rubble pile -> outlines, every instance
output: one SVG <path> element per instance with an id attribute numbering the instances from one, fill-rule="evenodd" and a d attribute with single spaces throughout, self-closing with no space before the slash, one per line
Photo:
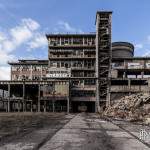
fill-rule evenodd
<path id="1" fill-rule="evenodd" d="M 121 118 L 126 119 L 130 121 L 143 121 L 149 124 L 150 122 L 150 94 L 144 93 L 137 93 L 139 94 L 134 94 L 127 96 L 126 96 L 122 98 L 112 105 L 106 108 L 105 112 L 104 110 L 104 115 L 107 116 L 117 118 Z"/>

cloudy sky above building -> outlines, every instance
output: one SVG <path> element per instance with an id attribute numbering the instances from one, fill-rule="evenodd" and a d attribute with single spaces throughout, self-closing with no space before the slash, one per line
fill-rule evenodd
<path id="1" fill-rule="evenodd" d="M 97 10 L 109 10 L 113 11 L 112 32 L 112 41 L 127 41 L 133 43 L 135 46 L 135 56 L 150 56 L 150 21 L 149 17 L 150 11 L 150 0 L 84 0 L 0 0 L 0 79 L 10 79 L 10 69 L 6 62 L 10 61 L 14 61 L 18 59 L 47 59 L 47 50 L 48 52 L 46 37 L 45 39 L 45 34 L 52 33 L 84 33 L 95 32 L 95 16 Z"/>

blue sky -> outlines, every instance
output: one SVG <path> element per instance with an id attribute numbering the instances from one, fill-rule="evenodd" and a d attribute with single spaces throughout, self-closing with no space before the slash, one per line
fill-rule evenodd
<path id="1" fill-rule="evenodd" d="M 68 33 L 95 32 L 95 19 L 96 11 L 101 10 L 109 10 L 113 11 L 112 24 L 112 41 L 127 41 L 133 43 L 135 46 L 135 56 L 150 56 L 150 0 L 0 0 L 0 79 L 9 79 L 9 68 L 6 61 L 10 61 L 20 59 L 37 59 L 35 58 L 43 59 L 47 59 L 47 42 L 45 38 L 45 33 Z"/>

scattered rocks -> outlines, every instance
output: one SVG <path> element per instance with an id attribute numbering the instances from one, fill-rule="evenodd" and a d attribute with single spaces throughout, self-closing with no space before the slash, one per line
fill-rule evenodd
<path id="1" fill-rule="evenodd" d="M 120 118 L 125 119 L 129 121 L 142 121 L 146 123 L 146 124 L 150 124 L 150 94 L 146 93 L 137 93 L 139 94 L 134 94 L 127 96 L 125 96 L 112 105 L 106 108 L 103 114 L 106 116 L 117 118 Z"/>
<path id="2" fill-rule="evenodd" d="M 145 118 L 145 122 L 146 124 L 150 124 L 150 118 Z"/>

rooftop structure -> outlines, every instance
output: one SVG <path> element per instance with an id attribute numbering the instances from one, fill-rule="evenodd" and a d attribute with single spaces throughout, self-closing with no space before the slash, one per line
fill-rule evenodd
<path id="1" fill-rule="evenodd" d="M 131 43 L 127 42 L 113 42 L 112 45 L 112 57 L 125 58 L 125 57 L 128 58 L 132 58 L 134 55 L 134 47 Z"/>

